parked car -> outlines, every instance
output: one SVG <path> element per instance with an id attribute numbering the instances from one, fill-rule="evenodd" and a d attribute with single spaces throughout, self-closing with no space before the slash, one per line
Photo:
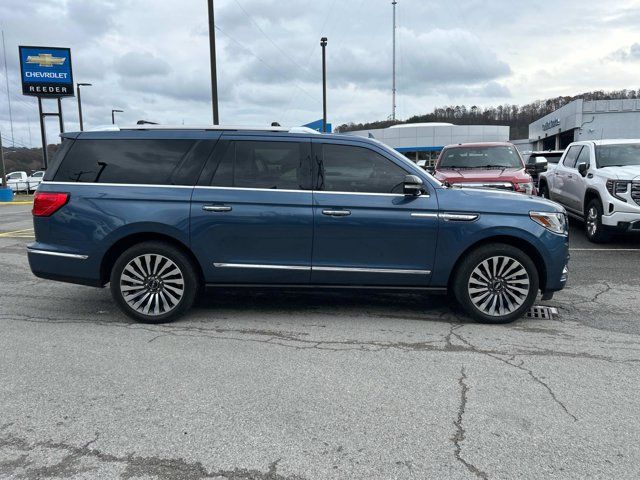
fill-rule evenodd
<path id="1" fill-rule="evenodd" d="M 28 177 L 27 172 L 23 171 L 15 171 L 7 174 L 6 178 L 7 182 L 7 186 L 15 192 L 28 192 Z"/>
<path id="2" fill-rule="evenodd" d="M 561 157 L 564 151 L 560 150 L 554 151 L 551 150 L 547 151 L 539 151 L 531 152 L 528 156 L 525 163 L 527 172 L 531 175 L 536 188 L 538 187 L 539 175 L 543 172 L 555 168 Z"/>
<path id="3" fill-rule="evenodd" d="M 540 177 L 540 195 L 563 205 L 571 215 L 584 221 L 586 237 L 593 242 L 607 242 L 612 232 L 640 232 L 640 139 L 638 140 L 606 140 L 573 142 L 567 149 L 555 169 L 542 173 Z"/>
<path id="4" fill-rule="evenodd" d="M 175 319 L 186 311 L 204 286 L 347 288 L 363 288 L 441 292 L 452 291 L 465 309 L 480 322 L 501 323 L 516 319 L 531 307 L 539 290 L 545 299 L 564 287 L 567 279 L 568 241 L 565 209 L 545 199 L 492 190 L 452 188 L 442 184 L 405 157 L 376 140 L 314 133 L 291 133 L 283 128 L 245 130 L 228 128 L 187 129 L 145 126 L 106 132 L 64 133 L 62 144 L 35 195 L 33 211 L 36 241 L 27 247 L 31 270 L 39 277 L 101 287 L 109 283 L 115 301 L 126 314 L 141 322 L 158 323 Z"/>
<path id="5" fill-rule="evenodd" d="M 29 192 L 31 192 L 35 191 L 39 184 L 41 183 L 45 173 L 46 172 L 42 170 L 40 171 L 36 171 L 31 174 L 27 179 L 28 188 Z"/>
<path id="6" fill-rule="evenodd" d="M 473 188 L 493 188 L 529 194 L 536 194 L 535 188 L 530 174 L 526 172 L 524 162 L 519 152 L 515 146 L 509 143 L 501 142 L 491 143 L 487 142 L 450 145 L 445 147 L 441 152 L 434 168 L 435 177 L 442 182 L 454 185 Z"/>

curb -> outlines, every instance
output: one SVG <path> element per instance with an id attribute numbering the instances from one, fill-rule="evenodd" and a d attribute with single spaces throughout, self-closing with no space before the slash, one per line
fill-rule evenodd
<path id="1" fill-rule="evenodd" d="M 0 206 L 21 205 L 28 204 L 33 204 L 33 201 L 13 201 L 11 202 L 0 202 Z"/>

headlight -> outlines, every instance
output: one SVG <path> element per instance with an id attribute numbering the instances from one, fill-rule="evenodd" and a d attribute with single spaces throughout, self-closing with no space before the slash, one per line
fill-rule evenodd
<path id="1" fill-rule="evenodd" d="M 625 180 L 615 180 L 609 179 L 606 183 L 606 187 L 610 194 L 615 197 L 625 202 L 627 200 L 623 198 L 619 195 L 627 193 L 628 185 L 631 184 L 631 181 Z"/>
<path id="2" fill-rule="evenodd" d="M 533 193 L 534 185 L 532 182 L 527 182 L 525 183 L 520 183 L 516 184 L 517 190 L 526 194 L 531 194 Z"/>
<path id="3" fill-rule="evenodd" d="M 537 223 L 554 233 L 564 235 L 568 235 L 568 224 L 566 214 L 561 212 L 530 212 L 530 218 Z"/>

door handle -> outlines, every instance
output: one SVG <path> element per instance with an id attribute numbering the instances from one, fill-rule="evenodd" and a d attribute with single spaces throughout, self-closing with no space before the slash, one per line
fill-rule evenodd
<path id="1" fill-rule="evenodd" d="M 321 212 L 325 215 L 336 217 L 348 216 L 352 213 L 351 212 L 350 210 L 324 210 Z"/>
<path id="2" fill-rule="evenodd" d="M 574 177 L 573 176 L 572 174 L 568 174 L 567 177 L 568 178 L 570 179 Z"/>
<path id="3" fill-rule="evenodd" d="M 203 211 L 210 212 L 228 212 L 232 210 L 232 207 L 228 206 L 212 205 L 205 205 L 202 207 Z"/>

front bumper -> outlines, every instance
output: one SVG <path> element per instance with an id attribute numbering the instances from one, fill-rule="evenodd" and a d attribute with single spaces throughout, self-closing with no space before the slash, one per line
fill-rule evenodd
<path id="1" fill-rule="evenodd" d="M 611 214 L 602 216 L 602 223 L 604 226 L 616 228 L 622 231 L 635 231 L 640 232 L 640 211 L 636 212 L 619 212 L 619 211 Z"/>

